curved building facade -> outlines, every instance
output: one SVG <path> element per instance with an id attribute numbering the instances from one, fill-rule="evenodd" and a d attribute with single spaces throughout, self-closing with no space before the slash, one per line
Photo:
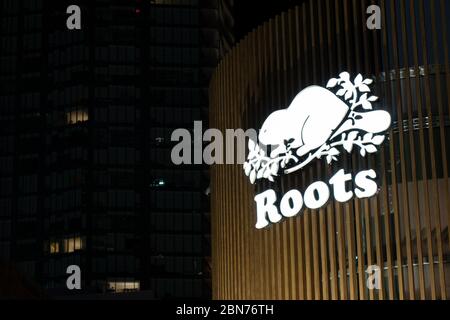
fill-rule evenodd
<path id="1" fill-rule="evenodd" d="M 449 197 L 450 84 L 449 25 L 450 3 L 444 0 L 416 1 L 397 0 L 376 2 L 381 10 L 381 30 L 369 30 L 366 25 L 369 15 L 365 12 L 374 1 L 309 1 L 269 21 L 249 34 L 220 64 L 212 80 L 210 126 L 222 130 L 260 128 L 271 113 L 287 107 L 301 90 L 311 85 L 326 87 L 328 80 L 346 71 L 354 76 L 359 74 L 374 80 L 372 91 L 379 99 L 375 108 L 390 112 L 392 125 L 378 152 L 362 157 L 358 151 L 342 153 L 334 163 L 316 159 L 296 173 L 278 176 L 273 182 L 263 179 L 251 184 L 241 165 L 215 165 L 211 170 L 213 277 L 213 297 L 217 299 L 369 299 L 373 300 L 396 299 L 448 299 L 450 295 L 450 278 L 448 225 L 450 220 Z M 304 191 L 315 181 L 327 181 L 342 169 L 349 173 L 372 169 L 377 173 L 378 192 L 374 197 L 363 199 L 356 198 L 344 203 L 333 201 L 317 210 L 305 209 L 295 216 L 263 229 L 255 228 L 257 218 L 255 196 L 271 188 L 280 196 L 293 189 Z"/>

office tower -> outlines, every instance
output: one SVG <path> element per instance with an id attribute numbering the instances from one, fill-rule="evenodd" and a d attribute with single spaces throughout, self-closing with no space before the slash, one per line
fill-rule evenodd
<path id="1" fill-rule="evenodd" d="M 171 134 L 175 128 L 192 128 L 194 120 L 206 120 L 208 116 L 208 88 L 210 75 L 220 59 L 233 43 L 231 32 L 233 21 L 230 11 L 232 1 L 171 0 L 136 1 L 45 1 L 41 0 L 1 1 L 0 94 L 0 183 L 0 260 L 13 265 L 53 295 L 145 291 L 149 297 L 209 297 L 209 200 L 204 192 L 208 186 L 208 172 L 206 167 L 175 167 L 170 160 Z M 66 268 L 74 264 L 81 268 L 82 290 L 69 292 L 66 287 Z M 81 8 L 81 30 L 68 30 L 66 8 L 74 3 Z"/>

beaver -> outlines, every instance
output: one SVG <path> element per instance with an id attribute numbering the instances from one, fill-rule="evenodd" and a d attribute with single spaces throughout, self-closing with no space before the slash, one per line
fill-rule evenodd
<path id="1" fill-rule="evenodd" d="M 351 111 L 349 106 L 330 91 L 320 86 L 309 86 L 299 93 L 288 108 L 274 112 L 267 119 L 260 130 L 259 139 L 262 144 L 275 147 L 271 153 L 272 159 L 286 151 L 286 142 L 290 144 L 290 149 L 297 149 L 297 156 L 301 157 L 319 148 L 329 140 L 333 140 L 345 132 L 353 130 L 359 130 L 375 134 L 386 131 L 391 123 L 391 117 L 389 113 L 382 110 L 362 112 Z"/>
<path id="2" fill-rule="evenodd" d="M 301 91 L 294 99 L 290 106 L 286 109 L 280 110 L 271 114 L 264 123 L 260 131 L 259 139 L 262 144 L 269 146 L 277 146 L 272 152 L 270 157 L 275 157 L 284 151 L 286 141 L 291 141 L 290 145 L 291 149 L 297 149 L 297 156 L 303 156 L 320 147 L 332 136 L 333 132 L 344 119 L 349 112 L 349 106 L 337 97 L 334 93 L 320 86 L 310 86 Z"/>

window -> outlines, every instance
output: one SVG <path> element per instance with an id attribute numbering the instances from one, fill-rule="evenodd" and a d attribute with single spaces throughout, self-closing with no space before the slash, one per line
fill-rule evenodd
<path id="1" fill-rule="evenodd" d="M 140 282 L 138 281 L 109 281 L 108 284 L 108 290 L 111 291 L 118 293 L 139 291 L 140 289 Z"/>
<path id="2" fill-rule="evenodd" d="M 73 253 L 80 250 L 83 250 L 84 246 L 84 239 L 81 237 L 76 237 L 72 238 L 68 238 L 61 240 L 54 240 L 47 243 L 49 252 L 50 254 L 67 253 Z"/>
<path id="3" fill-rule="evenodd" d="M 76 111 L 72 111 L 67 113 L 67 123 L 70 124 L 75 124 L 80 122 L 84 122 L 88 121 L 88 112 L 85 110 L 78 110 Z"/>
<path id="4" fill-rule="evenodd" d="M 166 184 L 165 180 L 163 179 L 155 179 L 155 181 L 154 179 L 150 185 L 150 187 L 155 188 L 160 188 L 165 186 Z"/>
<path id="5" fill-rule="evenodd" d="M 67 253 L 72 253 L 76 251 L 84 249 L 83 248 L 83 242 L 81 238 L 82 237 L 78 237 L 74 238 L 64 239 L 64 252 Z"/>
<path id="6" fill-rule="evenodd" d="M 59 253 L 60 249 L 59 242 L 55 241 L 51 241 L 53 242 L 50 242 L 50 254 L 54 254 Z"/>

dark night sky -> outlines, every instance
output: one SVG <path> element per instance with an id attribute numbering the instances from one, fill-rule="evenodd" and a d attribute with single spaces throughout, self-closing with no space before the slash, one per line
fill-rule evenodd
<path id="1" fill-rule="evenodd" d="M 280 13 L 287 10 L 295 5 L 303 2 L 303 0 L 266 0 L 262 1 L 252 0 L 235 0 L 234 4 L 235 24 L 235 31 L 237 40 L 241 39 L 254 28 L 260 25 L 271 18 Z"/>

